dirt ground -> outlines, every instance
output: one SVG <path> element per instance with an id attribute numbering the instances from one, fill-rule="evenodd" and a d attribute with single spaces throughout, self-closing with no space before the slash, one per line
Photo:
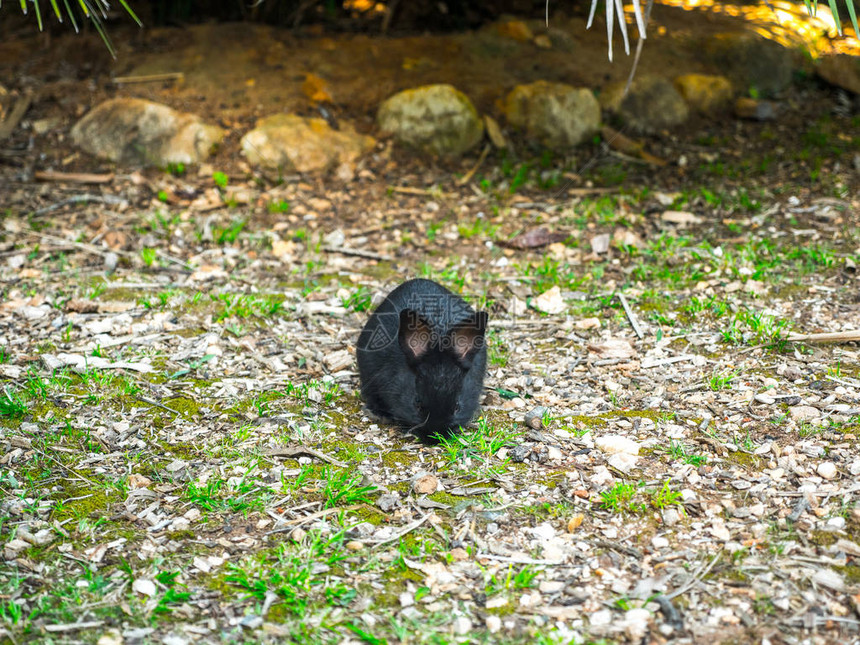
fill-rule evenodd
<path id="1" fill-rule="evenodd" d="M 22 127 L 0 146 L 0 643 L 572 643 L 860 643 L 860 347 L 860 117 L 857 102 L 800 69 L 775 122 L 694 116 L 686 127 L 641 140 L 666 166 L 654 166 L 595 142 L 562 156 L 534 151 L 514 136 L 515 150 L 444 162 L 415 155 L 383 140 L 346 185 L 328 176 L 291 176 L 274 183 L 246 166 L 237 142 L 256 118 L 277 111 L 316 113 L 301 85 L 309 71 L 325 80 L 336 116 L 372 134 L 375 106 L 394 91 L 428 82 L 452 82 L 489 115 L 512 85 L 542 78 L 599 88 L 629 72 L 629 60 L 605 61 L 605 36 L 577 17 L 554 20 L 552 50 L 501 38 L 491 28 L 467 34 L 380 38 L 225 25 L 114 34 L 120 56 L 111 62 L 97 42 L 63 35 L 50 41 L 17 34 L 0 42 L 0 85 L 37 92 Z M 399 280 L 415 276 L 432 277 L 490 314 L 489 365 L 481 415 L 472 426 L 441 445 L 423 445 L 362 410 L 354 361 L 354 342 L 371 309 Z M 120 169 L 72 149 L 67 131 L 90 106 L 115 95 L 145 97 L 196 113 L 230 131 L 218 154 L 200 168 Z M 641 70 L 714 71 L 690 54 L 708 34 L 738 27 L 738 19 L 660 6 Z M 115 86 L 110 78 L 179 71 L 184 82 Z M 51 180 L 48 170 L 108 175 L 91 184 Z"/>

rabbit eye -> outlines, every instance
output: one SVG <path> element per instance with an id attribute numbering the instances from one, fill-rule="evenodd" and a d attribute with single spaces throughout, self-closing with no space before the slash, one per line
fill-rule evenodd
<path id="1" fill-rule="evenodd" d="M 455 413 L 459 413 L 461 409 L 461 405 L 458 401 L 455 405 L 454 411 Z"/>

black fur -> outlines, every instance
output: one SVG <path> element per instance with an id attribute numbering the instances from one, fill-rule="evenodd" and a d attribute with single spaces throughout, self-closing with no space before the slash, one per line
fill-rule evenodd
<path id="1" fill-rule="evenodd" d="M 476 312 L 461 298 L 435 282 L 423 279 L 406 281 L 391 292 L 371 316 L 358 338 L 357 357 L 363 399 L 371 411 L 396 423 L 425 441 L 430 440 L 438 433 L 444 436 L 469 423 L 475 415 L 482 392 L 486 365 L 485 333 L 488 319 L 486 312 Z"/>

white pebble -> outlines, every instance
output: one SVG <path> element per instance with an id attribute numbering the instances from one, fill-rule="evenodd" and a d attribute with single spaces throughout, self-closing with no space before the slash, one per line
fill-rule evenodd
<path id="1" fill-rule="evenodd" d="M 834 463 L 828 461 L 820 463 L 816 470 L 819 476 L 825 479 L 829 480 L 833 479 L 837 476 L 838 472 L 836 467 Z"/>

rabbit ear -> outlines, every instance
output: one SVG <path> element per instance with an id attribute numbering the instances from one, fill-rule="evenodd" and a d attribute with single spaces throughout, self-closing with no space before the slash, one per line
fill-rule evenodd
<path id="1" fill-rule="evenodd" d="M 449 334 L 450 347 L 458 360 L 468 365 L 474 356 L 484 344 L 484 336 L 488 319 L 487 313 L 482 311 L 476 313 L 465 321 L 452 328 Z"/>
<path id="2" fill-rule="evenodd" d="M 432 330 L 428 322 L 416 312 L 410 309 L 405 309 L 400 312 L 400 321 L 398 337 L 401 347 L 409 363 L 413 363 L 421 358 L 427 353 L 431 346 Z"/>

